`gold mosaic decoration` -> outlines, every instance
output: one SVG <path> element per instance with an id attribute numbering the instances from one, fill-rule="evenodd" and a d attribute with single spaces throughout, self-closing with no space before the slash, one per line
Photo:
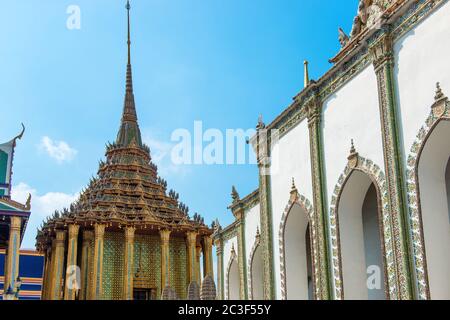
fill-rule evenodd
<path id="1" fill-rule="evenodd" d="M 159 298 L 161 291 L 161 247 L 159 235 L 135 235 L 134 250 L 134 266 L 133 273 L 135 277 L 134 280 L 134 287 L 142 287 L 146 289 L 156 289 L 157 298 Z M 139 270 L 139 280 L 136 279 L 136 274 Z"/>
<path id="2" fill-rule="evenodd" d="M 186 290 L 188 286 L 187 272 L 187 254 L 186 243 L 184 238 L 171 238 L 170 241 L 169 255 L 170 257 L 170 279 L 172 288 L 176 291 L 177 296 L 182 299 L 186 298 L 187 294 Z"/>
<path id="3" fill-rule="evenodd" d="M 103 294 L 102 298 L 106 300 L 121 300 L 123 291 L 124 249 L 124 234 L 117 232 L 106 232 L 104 242 L 103 265 Z"/>

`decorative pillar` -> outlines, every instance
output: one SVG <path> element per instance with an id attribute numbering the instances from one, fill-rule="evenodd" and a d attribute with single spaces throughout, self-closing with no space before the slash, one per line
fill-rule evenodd
<path id="1" fill-rule="evenodd" d="M 213 266 L 212 255 L 212 241 L 213 241 L 211 236 L 205 236 L 204 238 L 203 236 L 204 248 L 204 255 L 203 253 L 204 259 L 204 277 L 208 276 L 208 275 L 214 278 Z"/>
<path id="2" fill-rule="evenodd" d="M 90 299 L 89 294 L 89 275 L 93 272 L 90 269 L 92 258 L 92 253 L 90 248 L 92 240 L 94 239 L 94 232 L 90 230 L 86 230 L 83 232 L 83 236 L 81 252 L 81 281 L 80 300 L 86 300 Z"/>
<path id="3" fill-rule="evenodd" d="M 65 285 L 64 292 L 64 300 L 75 300 L 76 296 L 76 292 L 80 289 L 80 284 L 77 282 L 79 281 L 77 273 L 77 261 L 78 243 L 78 239 L 79 225 L 73 224 L 68 226 L 68 242 L 66 275 Z"/>
<path id="4" fill-rule="evenodd" d="M 322 136 L 321 124 L 322 120 L 322 115 L 321 104 L 318 96 L 314 94 L 305 104 L 307 111 L 308 125 L 309 131 L 311 168 L 312 178 L 315 230 L 313 231 L 316 236 L 314 240 L 315 245 L 313 254 L 318 258 L 316 260 L 319 273 L 314 275 L 315 281 L 314 285 L 315 289 L 314 295 L 316 299 L 326 300 L 330 299 L 331 287 L 331 280 L 329 263 L 330 259 L 328 245 L 328 235 L 327 202 L 325 194 L 326 187 L 325 182 L 323 157 Z"/>
<path id="5" fill-rule="evenodd" d="M 260 208 L 261 230 L 261 234 L 263 254 L 263 276 L 264 282 L 263 291 L 265 300 L 275 300 L 274 258 L 273 255 L 273 238 L 271 192 L 270 165 L 271 167 L 270 154 L 270 147 L 267 130 L 261 118 L 257 126 L 256 143 L 256 150 L 259 173 L 259 192 Z"/>
<path id="6" fill-rule="evenodd" d="M 233 198 L 233 203 L 231 207 L 232 212 L 236 219 L 235 224 L 237 231 L 238 258 L 239 275 L 240 283 L 240 300 L 248 300 L 247 273 L 246 259 L 245 236 L 245 213 L 244 208 L 240 199 L 234 187 L 233 188 L 232 196 Z"/>
<path id="7" fill-rule="evenodd" d="M 200 265 L 200 260 L 202 252 L 202 246 L 200 245 L 199 244 L 196 248 L 196 276 L 200 284 L 202 281 Z"/>
<path id="8" fill-rule="evenodd" d="M 189 231 L 186 233 L 187 245 L 187 253 L 188 265 L 187 263 L 188 269 L 188 282 L 189 284 L 195 281 L 199 282 L 200 281 L 202 281 L 197 277 L 197 273 L 196 271 L 197 267 L 196 258 L 196 249 L 197 237 L 198 233 L 194 231 Z"/>
<path id="9" fill-rule="evenodd" d="M 384 32 L 369 48 L 377 78 L 380 114 L 381 120 L 383 146 L 386 178 L 389 194 L 389 207 L 391 219 L 391 227 L 393 231 L 393 242 L 395 246 L 395 265 L 398 288 L 396 296 L 390 296 L 389 299 L 413 299 L 412 286 L 412 263 L 409 258 L 409 226 L 407 222 L 407 215 L 404 174 L 405 170 L 401 149 L 402 144 L 402 137 L 399 131 L 399 127 L 400 119 L 398 113 L 397 101 L 395 91 L 395 78 L 393 74 L 394 62 L 393 44 L 389 30 L 384 30 Z"/>
<path id="10" fill-rule="evenodd" d="M 94 246 L 93 263 L 93 267 L 91 289 L 90 299 L 95 300 L 102 300 L 102 285 L 103 263 L 103 252 L 104 240 L 105 224 L 95 224 L 94 229 Z"/>
<path id="11" fill-rule="evenodd" d="M 169 245 L 170 235 L 171 231 L 170 230 L 162 229 L 164 230 L 160 230 L 161 244 L 161 292 L 165 287 L 170 285 L 170 268 Z"/>
<path id="12" fill-rule="evenodd" d="M 52 239 L 50 249 L 49 274 L 46 285 L 47 286 L 46 293 L 46 300 L 51 300 L 52 298 L 52 292 L 54 285 L 55 273 L 55 269 L 54 264 L 55 266 L 56 248 L 56 239 Z"/>
<path id="13" fill-rule="evenodd" d="M 224 275 L 223 254 L 223 243 L 221 238 L 220 237 L 215 239 L 216 252 L 217 256 L 217 290 L 218 300 L 222 300 L 225 298 L 224 293 Z"/>
<path id="14" fill-rule="evenodd" d="M 50 269 L 51 261 L 50 259 L 51 255 L 51 248 L 46 248 L 45 251 L 45 260 L 44 273 L 43 277 L 42 286 L 41 299 L 43 300 L 47 300 L 48 289 L 48 285 L 50 278 L 50 273 L 51 267 Z"/>
<path id="15" fill-rule="evenodd" d="M 133 289 L 134 267 L 134 243 L 135 227 L 125 227 L 125 248 L 124 263 L 123 286 L 123 300 L 133 300 Z"/>
<path id="16" fill-rule="evenodd" d="M 19 275 L 19 264 L 21 235 L 20 234 L 22 219 L 21 217 L 11 216 L 10 221 L 9 238 L 7 252 L 5 256 L 5 261 L 4 290 L 5 291 L 10 287 L 15 291 L 15 282 Z"/>
<path id="17" fill-rule="evenodd" d="M 54 239 L 54 252 L 53 272 L 50 294 L 50 300 L 61 300 L 63 290 L 62 290 L 64 270 L 64 248 L 66 237 L 66 231 L 62 230 L 56 230 L 56 239 Z"/>

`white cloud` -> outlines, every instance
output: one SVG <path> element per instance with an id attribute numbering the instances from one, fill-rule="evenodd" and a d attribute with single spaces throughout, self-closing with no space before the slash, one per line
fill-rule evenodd
<path id="1" fill-rule="evenodd" d="M 143 142 L 149 146 L 151 154 L 152 160 L 158 167 L 158 174 L 164 177 L 172 175 L 183 175 L 187 174 L 189 170 L 187 166 L 183 165 L 174 164 L 171 158 L 171 151 L 174 146 L 172 143 L 156 138 L 156 137 L 148 132 L 151 130 L 146 130 L 143 135 Z"/>
<path id="2" fill-rule="evenodd" d="M 50 157 L 54 159 L 59 163 L 66 161 L 71 161 L 76 155 L 78 151 L 74 148 L 70 147 L 68 143 L 64 141 L 54 141 L 47 136 L 43 136 L 39 145 L 39 149 L 45 151 Z"/>
<path id="3" fill-rule="evenodd" d="M 60 210 L 68 206 L 78 198 L 78 194 L 69 194 L 58 192 L 49 192 L 41 196 L 37 191 L 37 190 L 22 182 L 17 185 L 13 186 L 11 194 L 12 199 L 21 203 L 25 203 L 30 193 L 32 197 L 31 202 L 31 216 L 27 226 L 25 236 L 22 245 L 23 248 L 34 248 L 36 233 L 36 229 L 40 226 L 42 221 L 56 210 Z"/>

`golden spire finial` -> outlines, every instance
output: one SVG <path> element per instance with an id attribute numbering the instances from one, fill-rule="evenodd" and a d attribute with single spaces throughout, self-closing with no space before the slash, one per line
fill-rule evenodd
<path id="1" fill-rule="evenodd" d="M 304 87 L 306 88 L 310 83 L 309 75 L 308 64 L 309 64 L 307 60 L 305 60 L 304 63 Z"/>

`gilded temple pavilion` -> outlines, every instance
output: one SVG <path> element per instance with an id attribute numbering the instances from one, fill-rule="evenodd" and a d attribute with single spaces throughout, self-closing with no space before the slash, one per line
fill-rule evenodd
<path id="1" fill-rule="evenodd" d="M 63 212 L 56 212 L 53 217 L 44 222 L 37 235 L 37 249 L 45 255 L 43 298 L 53 300 L 65 299 L 69 300 L 130 299 L 187 298 L 188 284 L 195 283 L 194 287 L 199 287 L 201 280 L 200 269 L 200 259 L 203 255 L 203 275 L 213 277 L 212 256 L 212 231 L 196 213 L 191 220 L 188 207 L 179 201 L 179 194 L 172 190 L 167 191 L 167 182 L 158 176 L 156 165 L 151 162 L 150 148 L 142 142 L 137 116 L 133 91 L 130 45 L 130 6 L 127 2 L 128 18 L 128 61 L 126 75 L 126 92 L 120 128 L 115 142 L 106 146 L 106 161 L 100 161 L 97 175 L 81 193 L 79 199 Z"/>

